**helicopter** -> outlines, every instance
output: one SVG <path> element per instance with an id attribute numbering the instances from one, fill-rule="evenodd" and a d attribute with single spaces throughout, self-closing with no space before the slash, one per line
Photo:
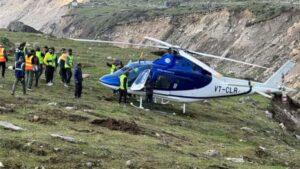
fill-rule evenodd
<path id="1" fill-rule="evenodd" d="M 229 97 L 253 94 L 257 93 L 266 97 L 271 98 L 271 94 L 281 93 L 285 92 L 294 91 L 294 89 L 287 88 L 283 84 L 283 77 L 295 66 L 295 61 L 289 60 L 280 68 L 265 82 L 260 82 L 242 79 L 228 77 L 224 76 L 206 64 L 191 55 L 196 55 L 229 61 L 247 65 L 264 69 L 267 69 L 267 67 L 213 55 L 194 51 L 182 48 L 154 38 L 148 37 L 144 38 L 157 44 L 157 46 L 141 44 L 135 44 L 120 42 L 74 39 L 73 40 L 91 42 L 95 42 L 117 44 L 134 45 L 144 47 L 151 47 L 165 49 L 171 52 L 165 54 L 153 61 L 142 61 L 130 62 L 122 68 L 111 74 L 105 75 L 99 78 L 99 82 L 103 85 L 111 89 L 117 90 L 119 87 L 119 76 L 128 71 L 128 93 L 134 94 L 140 96 L 140 105 L 134 107 L 143 108 L 143 96 L 146 94 L 145 89 L 146 83 L 150 80 L 153 84 L 153 94 L 154 98 L 161 98 L 163 103 L 167 103 L 170 101 L 182 103 L 183 113 L 186 113 L 186 103 L 195 102 L 214 98 Z"/>

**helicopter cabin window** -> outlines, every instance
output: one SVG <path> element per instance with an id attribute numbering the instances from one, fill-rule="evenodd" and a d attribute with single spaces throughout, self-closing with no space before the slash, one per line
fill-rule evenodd
<path id="1" fill-rule="evenodd" d="M 161 76 L 158 76 L 155 84 L 155 88 L 157 89 L 166 90 L 170 88 L 171 84 L 171 82 L 169 78 L 165 76 L 159 75 Z"/>

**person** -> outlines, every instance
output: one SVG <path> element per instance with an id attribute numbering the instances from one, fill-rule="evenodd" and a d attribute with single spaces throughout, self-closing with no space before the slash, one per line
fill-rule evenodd
<path id="1" fill-rule="evenodd" d="M 152 104 L 153 102 L 153 86 L 154 86 L 152 81 L 150 76 L 147 80 L 145 88 L 146 90 L 146 103 Z"/>
<path id="2" fill-rule="evenodd" d="M 117 72 L 117 61 L 119 60 L 115 59 L 114 59 L 112 63 L 108 63 L 107 61 L 107 66 L 110 67 L 110 74 L 113 74 L 116 70 Z"/>
<path id="3" fill-rule="evenodd" d="M 31 90 L 33 81 L 34 71 L 33 73 L 34 69 L 33 60 L 33 55 L 32 51 L 28 51 L 30 52 L 27 52 L 27 54 L 25 58 L 25 84 L 27 88 L 27 90 Z"/>
<path id="4" fill-rule="evenodd" d="M 83 80 L 81 67 L 82 67 L 81 63 L 78 63 L 75 68 L 74 73 L 75 89 L 75 98 L 79 99 L 80 97 L 81 99 L 82 88 L 82 84 Z"/>
<path id="5" fill-rule="evenodd" d="M 55 68 L 56 63 L 55 65 L 55 63 L 54 48 L 50 48 L 48 53 L 46 53 L 46 54 L 43 61 L 46 66 L 45 73 L 47 86 L 52 86 L 53 84 L 53 80 Z"/>
<path id="6" fill-rule="evenodd" d="M 42 50 L 42 55 L 43 59 L 45 56 L 49 51 L 49 50 L 48 46 L 44 46 Z"/>
<path id="7" fill-rule="evenodd" d="M 128 72 L 124 72 L 119 78 L 120 83 L 119 90 L 119 105 L 122 101 L 122 99 L 124 99 L 124 103 L 128 102 L 127 101 L 127 82 Z"/>
<path id="8" fill-rule="evenodd" d="M 40 72 L 39 68 L 40 62 L 39 58 L 36 54 L 36 51 L 32 49 L 30 52 L 32 55 L 32 59 L 33 73 L 35 81 L 35 87 L 39 86 L 38 85 L 39 78 L 40 76 Z"/>
<path id="9" fill-rule="evenodd" d="M 17 62 L 16 62 L 14 67 L 15 73 L 15 80 L 12 88 L 12 92 L 11 95 L 14 95 L 15 93 L 16 87 L 20 81 L 21 83 L 23 88 L 23 92 L 24 96 L 26 94 L 25 77 L 25 64 L 22 59 L 21 56 Z"/>
<path id="10" fill-rule="evenodd" d="M 63 86 L 68 87 L 67 84 L 67 78 L 65 66 L 67 58 L 67 52 L 65 48 L 62 48 L 61 51 L 62 53 L 58 60 L 58 64 L 60 68 L 60 72 L 59 73 L 61 77 L 61 82 L 65 85 Z"/>
<path id="11" fill-rule="evenodd" d="M 25 55 L 23 51 L 23 47 L 21 44 L 17 46 L 19 47 L 16 48 L 15 55 L 15 62 L 16 64 L 19 60 L 20 57 L 22 60 L 22 62 L 25 62 Z"/>
<path id="12" fill-rule="evenodd" d="M 38 60 L 38 64 L 37 68 L 38 70 L 35 75 L 35 79 L 36 79 L 35 83 L 35 87 L 38 87 L 39 80 L 41 76 L 43 73 L 43 55 L 40 49 L 41 48 L 37 46 L 35 49 L 35 54 Z"/>
<path id="13" fill-rule="evenodd" d="M 2 75 L 1 73 L 3 79 L 5 77 L 6 63 L 8 59 L 7 55 L 6 50 L 3 46 L 4 45 L 0 44 L 0 65 L 2 68 Z"/>
<path id="14" fill-rule="evenodd" d="M 69 85 L 72 77 L 72 70 L 74 63 L 74 58 L 72 49 L 68 49 L 68 54 L 67 59 L 65 65 L 66 72 L 67 82 L 66 80 L 67 85 Z"/>
<path id="15" fill-rule="evenodd" d="M 31 51 L 28 50 L 28 46 L 26 42 L 22 42 L 20 45 L 22 49 L 22 51 L 24 54 L 25 57 L 28 53 L 29 52 Z"/>

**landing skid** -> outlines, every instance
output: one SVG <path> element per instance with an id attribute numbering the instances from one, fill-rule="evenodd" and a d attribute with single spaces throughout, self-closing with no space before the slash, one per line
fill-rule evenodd
<path id="1" fill-rule="evenodd" d="M 138 109 L 147 110 L 145 111 L 150 111 L 150 109 L 147 109 L 143 107 L 143 98 L 141 95 L 139 98 L 139 106 L 135 105 L 132 101 L 130 104 L 132 106 Z M 181 107 L 182 109 L 182 113 L 185 114 L 186 112 L 186 103 L 184 103 Z M 170 102 L 168 101 L 164 101 L 162 98 L 161 103 L 162 104 L 167 104 Z M 154 99 L 154 103 L 157 103 L 157 99 L 156 96 Z"/>
<path id="2" fill-rule="evenodd" d="M 131 102 L 130 105 L 138 109 L 142 109 L 143 110 L 149 111 L 149 109 L 145 109 L 143 106 L 143 100 L 142 96 L 140 96 L 139 101 L 139 106 L 133 105 L 135 104 Z"/>

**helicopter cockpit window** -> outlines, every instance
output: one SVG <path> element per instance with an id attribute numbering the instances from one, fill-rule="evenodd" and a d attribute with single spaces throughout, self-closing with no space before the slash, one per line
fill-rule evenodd
<path id="1" fill-rule="evenodd" d="M 158 77 L 155 84 L 155 88 L 157 89 L 166 90 L 170 88 L 171 84 L 171 83 L 170 79 L 165 76 L 158 76 Z"/>

